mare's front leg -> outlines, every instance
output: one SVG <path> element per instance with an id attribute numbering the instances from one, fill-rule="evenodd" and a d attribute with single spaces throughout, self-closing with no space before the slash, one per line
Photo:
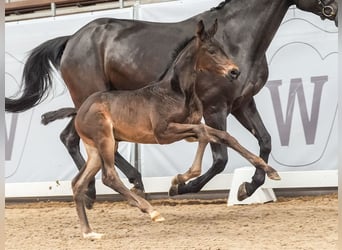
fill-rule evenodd
<path id="1" fill-rule="evenodd" d="M 60 139 L 67 149 L 74 162 L 79 170 L 80 170 L 84 167 L 85 163 L 85 161 L 80 151 L 80 138 L 75 129 L 74 122 L 74 118 L 72 118 L 65 129 L 64 129 L 60 135 Z M 92 209 L 95 199 L 96 199 L 95 178 L 92 178 L 89 182 L 88 188 L 84 194 L 85 196 L 85 204 L 88 209 Z"/>
<path id="2" fill-rule="evenodd" d="M 250 132 L 255 136 L 258 141 L 260 147 L 260 151 L 259 156 L 266 162 L 268 162 L 269 155 L 271 151 L 271 137 L 268 132 L 264 125 L 257 109 L 253 98 L 251 101 L 245 105 L 236 110 L 232 113 L 243 126 Z M 265 180 L 265 171 L 261 169 L 257 168 L 252 178 L 252 182 L 245 182 L 241 184 L 238 193 L 238 199 L 243 200 L 251 195 L 255 192 L 257 188 L 264 184 Z"/>

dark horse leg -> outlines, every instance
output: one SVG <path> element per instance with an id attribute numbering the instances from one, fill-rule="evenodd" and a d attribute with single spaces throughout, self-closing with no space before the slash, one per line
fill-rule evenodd
<path id="1" fill-rule="evenodd" d="M 192 193 L 196 193 L 200 191 L 206 183 L 207 183 L 216 175 L 222 172 L 224 169 L 228 160 L 227 147 L 223 145 L 214 143 L 210 143 L 213 159 L 213 164 L 206 173 L 187 183 L 179 184 L 178 187 L 178 194 Z M 219 112 L 213 112 L 212 109 L 209 113 L 204 112 L 204 117 L 206 125 L 207 125 L 213 128 L 226 131 L 226 121 L 227 113 L 222 107 Z"/>
<path id="2" fill-rule="evenodd" d="M 74 124 L 74 117 L 68 124 L 66 128 L 62 132 L 60 136 L 61 141 L 62 141 L 76 165 L 79 171 L 81 170 L 85 164 L 85 161 L 80 151 L 80 138 L 75 129 Z M 116 152 L 115 155 L 115 165 L 125 174 L 131 184 L 132 183 L 134 185 L 133 190 L 136 193 L 142 196 L 144 193 L 144 188 L 142 180 L 141 175 L 137 169 L 132 166 L 122 157 L 120 153 Z M 93 178 L 89 183 L 87 191 L 85 193 L 85 199 L 84 197 L 85 204 L 88 209 L 92 209 L 96 197 L 95 182 L 95 178 Z"/>
<path id="3" fill-rule="evenodd" d="M 250 102 L 241 107 L 233 112 L 232 113 L 243 126 L 255 136 L 258 141 L 260 147 L 260 151 L 259 155 L 267 164 L 271 150 L 271 137 L 264 125 L 256 106 L 254 99 L 251 99 Z M 265 180 L 265 172 L 261 169 L 256 169 L 254 174 L 252 178 L 252 182 L 245 182 L 240 186 L 238 195 L 238 199 L 242 200 L 250 196 L 255 192 L 257 188 L 264 184 Z"/>

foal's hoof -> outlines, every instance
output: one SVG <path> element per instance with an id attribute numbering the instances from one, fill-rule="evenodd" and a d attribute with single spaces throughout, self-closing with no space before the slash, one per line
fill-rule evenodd
<path id="1" fill-rule="evenodd" d="M 85 205 L 88 210 L 89 208 L 89 210 L 93 208 L 95 201 L 96 200 L 92 198 L 87 195 L 84 195 L 84 205 Z"/>
<path id="2" fill-rule="evenodd" d="M 159 212 L 155 211 L 154 211 L 150 214 L 152 221 L 156 222 L 160 222 L 165 221 L 165 218 L 162 216 L 161 215 Z"/>
<path id="3" fill-rule="evenodd" d="M 276 170 L 269 166 L 268 168 L 270 169 L 266 172 L 268 177 L 273 180 L 281 180 L 281 178 Z"/>
<path id="4" fill-rule="evenodd" d="M 249 195 L 247 193 L 246 185 L 247 183 L 246 182 L 242 183 L 239 187 L 237 197 L 237 198 L 239 201 L 243 201 L 245 199 L 249 197 Z"/>
<path id="5" fill-rule="evenodd" d="M 174 176 L 171 182 L 172 185 L 184 184 L 184 181 L 181 175 L 179 174 L 175 176 Z"/>
<path id="6" fill-rule="evenodd" d="M 172 185 L 169 190 L 169 196 L 173 196 L 178 195 L 178 185 Z"/>
<path id="7" fill-rule="evenodd" d="M 89 232 L 91 233 L 83 233 L 83 238 L 88 239 L 100 239 L 105 235 L 103 234 L 102 234 L 94 232 Z"/>

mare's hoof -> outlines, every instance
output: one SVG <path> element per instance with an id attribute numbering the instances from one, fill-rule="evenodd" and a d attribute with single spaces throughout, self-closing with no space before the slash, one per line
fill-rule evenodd
<path id="1" fill-rule="evenodd" d="M 160 222 L 165 221 L 165 218 L 162 216 L 161 215 L 159 212 L 155 211 L 154 211 L 150 214 L 152 221 L 156 222 Z"/>
<path id="2" fill-rule="evenodd" d="M 89 208 L 89 210 L 93 208 L 95 200 L 95 199 L 92 198 L 87 195 L 84 195 L 84 205 L 85 205 L 88 210 Z"/>
<path id="3" fill-rule="evenodd" d="M 246 183 L 247 182 L 245 182 L 243 183 L 239 186 L 237 197 L 237 199 L 240 201 L 242 201 L 250 196 L 247 194 Z"/>
<path id="4" fill-rule="evenodd" d="M 100 239 L 105 235 L 103 234 L 92 232 L 88 233 L 83 233 L 83 238 L 88 239 Z"/>
<path id="5" fill-rule="evenodd" d="M 172 185 L 169 190 L 169 196 L 173 196 L 178 195 L 178 185 Z"/>
<path id="6" fill-rule="evenodd" d="M 276 170 L 271 167 L 270 166 L 268 172 L 267 170 L 267 175 L 270 179 L 275 180 L 281 180 L 281 178 Z"/>

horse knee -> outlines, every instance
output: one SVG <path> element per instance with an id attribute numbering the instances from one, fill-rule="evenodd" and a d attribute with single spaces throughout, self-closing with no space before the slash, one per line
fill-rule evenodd
<path id="1" fill-rule="evenodd" d="M 107 186 L 111 186 L 110 185 L 112 182 L 111 178 L 107 175 L 103 173 L 102 174 L 102 183 Z"/>
<path id="2" fill-rule="evenodd" d="M 114 175 L 110 174 L 106 173 L 108 174 L 102 174 L 102 180 L 103 184 L 109 187 L 111 187 L 115 189 L 116 191 L 118 187 L 119 186 L 117 180 L 116 182 L 116 177 Z"/>

